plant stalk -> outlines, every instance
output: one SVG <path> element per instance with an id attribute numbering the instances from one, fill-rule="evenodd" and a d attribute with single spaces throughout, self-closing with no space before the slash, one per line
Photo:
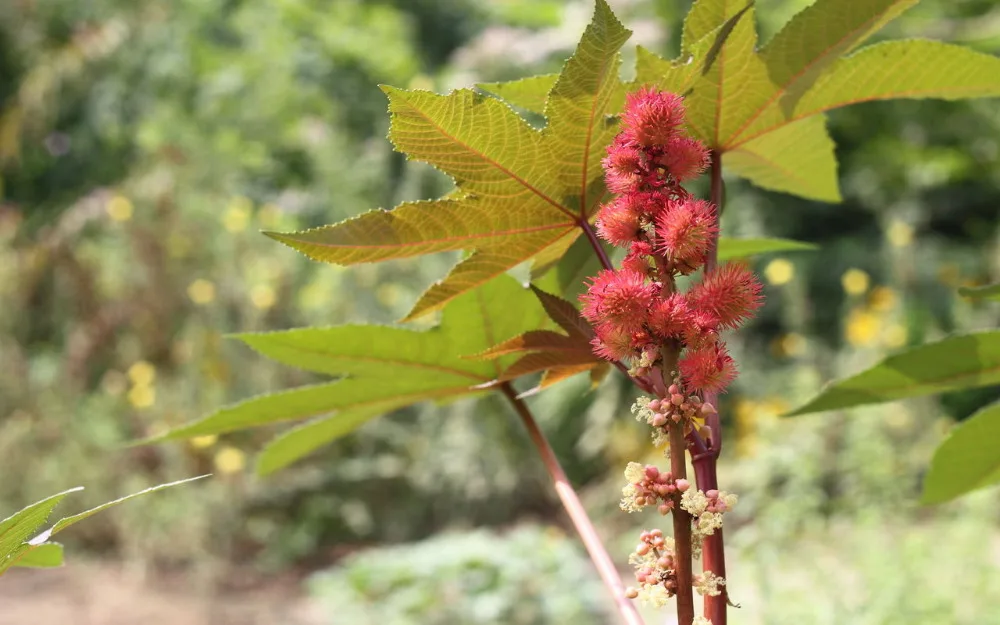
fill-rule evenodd
<path id="1" fill-rule="evenodd" d="M 598 257 L 604 269 L 609 270 L 613 268 L 611 261 L 596 235 L 595 231 L 589 223 L 586 218 L 581 218 L 578 223 L 581 228 L 584 232 Z"/>
<path id="2" fill-rule="evenodd" d="M 715 413 L 708 417 L 706 424 L 711 432 L 710 453 L 700 455 L 693 460 L 696 482 L 699 489 L 705 491 L 718 488 L 717 463 L 722 447 L 721 423 L 718 411 L 718 395 L 713 393 L 705 396 L 705 401 L 711 403 L 716 409 Z M 723 532 L 721 528 L 704 539 L 702 545 L 702 563 L 703 571 L 710 571 L 721 578 L 726 579 L 726 571 Z M 721 219 L 725 201 L 722 174 L 721 152 L 713 149 L 710 154 L 710 202 L 716 206 L 717 219 Z M 712 625 L 727 625 L 727 606 L 729 602 L 727 587 L 723 585 L 721 594 L 714 597 L 706 595 L 703 602 L 703 616 L 711 621 Z M 705 267 L 706 274 L 714 271 L 718 263 L 718 231 L 711 241 Z"/>
<path id="3" fill-rule="evenodd" d="M 536 447 L 549 474 L 557 494 L 587 551 L 604 584 L 612 596 L 624 623 L 628 625 L 645 625 L 632 601 L 626 597 L 624 585 L 618 571 L 574 489 L 526 403 L 517 397 L 517 393 L 508 381 L 498 387 L 517 413 L 528 432 L 529 436 Z"/>

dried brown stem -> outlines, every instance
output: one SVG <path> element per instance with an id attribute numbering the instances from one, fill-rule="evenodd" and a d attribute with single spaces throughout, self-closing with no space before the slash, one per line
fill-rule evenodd
<path id="1" fill-rule="evenodd" d="M 624 623 L 628 625 L 645 625 L 631 600 L 626 597 L 624 585 L 616 567 L 607 551 L 587 513 L 530 410 L 524 401 L 518 398 L 516 392 L 508 381 L 499 386 L 499 389 L 509 401 L 520 418 L 539 453 L 552 481 L 557 494 L 587 551 L 604 584 L 611 594 Z"/>

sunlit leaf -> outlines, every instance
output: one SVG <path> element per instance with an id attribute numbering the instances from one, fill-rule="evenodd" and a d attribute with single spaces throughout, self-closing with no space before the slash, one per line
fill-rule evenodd
<path id="1" fill-rule="evenodd" d="M 390 103 L 390 137 L 397 150 L 434 166 L 454 178 L 458 190 L 441 201 L 406 203 L 392 211 L 374 211 L 333 226 L 297 233 L 271 234 L 274 238 L 319 260 L 341 264 L 378 261 L 443 251 L 464 250 L 472 252 L 422 295 L 406 319 L 411 319 L 444 307 L 449 301 L 528 260 L 535 260 L 534 277 L 555 265 L 580 235 L 580 226 L 589 219 L 604 192 L 600 161 L 614 133 L 625 90 L 619 76 L 619 50 L 629 36 L 604 0 L 597 0 L 594 15 L 576 50 L 553 83 L 549 77 L 481 86 L 529 110 L 538 109 L 544 92 L 548 96 L 542 108 L 548 120 L 543 131 L 535 130 L 502 100 L 469 90 L 459 90 L 446 95 L 384 87 Z"/>
<path id="2" fill-rule="evenodd" d="M 841 202 L 838 185 L 835 146 L 826 130 L 825 117 L 820 114 L 778 128 L 725 153 L 723 163 L 727 170 L 749 180 L 754 184 L 765 189 L 789 193 L 807 198 L 830 202 Z"/>
<path id="3" fill-rule="evenodd" d="M 922 502 L 929 504 L 941 503 L 975 490 L 1000 483 L 1000 403 L 995 403 L 980 410 L 954 428 L 950 435 L 936 450 L 924 483 Z"/>
<path id="4" fill-rule="evenodd" d="M 977 299 L 987 299 L 996 301 L 1000 301 L 1000 284 L 994 284 L 977 287 L 961 287 L 957 290 L 962 296 Z"/>
<path id="5" fill-rule="evenodd" d="M 1000 383 L 1000 330 L 953 336 L 938 341 L 919 346 L 887 358 L 876 365 L 858 374 L 830 385 L 816 397 L 790 414 L 795 415 L 834 410 L 950 391 L 985 386 Z"/>
<path id="6" fill-rule="evenodd" d="M 740 143 L 739 135 L 752 136 L 761 128 L 773 128 L 784 122 L 788 112 L 795 108 L 795 104 L 825 70 L 863 42 L 889 22 L 917 2 L 917 0 L 819 0 L 794 16 L 759 53 L 766 68 L 773 89 L 768 98 L 744 114 L 740 127 L 722 137 L 723 145 Z"/>
<path id="7" fill-rule="evenodd" d="M 794 109 L 784 108 L 780 117 L 775 113 L 754 123 L 754 127 L 741 132 L 727 147 L 733 148 L 786 124 L 828 110 L 866 101 L 902 98 L 931 98 L 947 100 L 1000 96 L 1000 58 L 955 45 L 925 40 L 906 40 L 880 43 L 863 48 L 837 61 L 818 77 L 812 87 L 794 103 Z"/>
<path id="8" fill-rule="evenodd" d="M 800 251 L 809 251 L 818 249 L 817 245 L 793 240 L 772 238 L 749 239 L 719 238 L 718 259 L 722 261 L 748 257 L 766 253 Z"/>
<path id="9" fill-rule="evenodd" d="M 477 84 L 478 88 L 495 95 L 515 106 L 537 114 L 543 113 L 547 96 L 558 78 L 559 74 L 543 74 L 516 80 L 504 82 L 482 83 Z"/>
<path id="10" fill-rule="evenodd" d="M 620 58 L 618 52 L 631 34 L 616 18 L 605 0 L 597 0 L 593 20 L 585 31 L 574 53 L 566 63 L 546 102 L 545 113 L 548 123 L 542 134 L 553 163 L 553 172 L 569 195 L 576 196 L 579 204 L 578 213 L 585 218 L 592 210 L 592 203 L 604 192 L 601 160 L 605 155 L 605 149 L 617 132 L 617 121 L 613 116 L 619 112 L 624 102 L 625 88 L 619 77 Z"/>

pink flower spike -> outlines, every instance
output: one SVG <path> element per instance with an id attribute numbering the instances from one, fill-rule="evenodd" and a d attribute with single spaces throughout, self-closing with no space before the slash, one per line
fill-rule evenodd
<path id="1" fill-rule="evenodd" d="M 636 241 L 641 231 L 640 226 L 639 214 L 630 209 L 628 205 L 620 201 L 620 198 L 629 196 L 620 196 L 616 200 L 602 206 L 598 214 L 596 225 L 597 232 L 603 239 L 616 246 L 627 246 Z"/>
<path id="2" fill-rule="evenodd" d="M 710 274 L 700 283 L 691 289 L 688 294 L 692 307 L 712 313 L 718 320 L 719 325 L 724 328 L 735 328 L 751 317 L 762 304 L 761 290 L 762 286 L 753 273 L 746 265 L 739 263 L 728 263 Z"/>
<path id="3" fill-rule="evenodd" d="M 611 361 L 620 361 L 634 356 L 635 352 L 631 333 L 610 324 L 601 324 L 594 327 L 596 336 L 590 341 L 594 352 L 598 357 Z"/>
<path id="4" fill-rule="evenodd" d="M 665 339 L 678 338 L 689 332 L 692 321 L 692 313 L 684 294 L 674 293 L 664 300 L 658 300 L 650 311 L 649 322 L 650 329 L 659 337 Z"/>
<path id="5" fill-rule="evenodd" d="M 656 223 L 656 241 L 660 251 L 672 261 L 679 272 L 685 274 L 691 273 L 704 264 L 706 255 L 712 240 L 718 231 L 715 208 L 710 202 L 694 199 L 685 199 L 671 202 L 667 209 L 659 214 Z"/>
<path id="6" fill-rule="evenodd" d="M 635 144 L 620 133 L 607 148 L 607 155 L 602 161 L 602 165 L 605 171 L 605 178 L 608 189 L 614 193 L 627 193 L 637 191 L 644 177 L 645 163 L 645 156 Z"/>
<path id="7" fill-rule="evenodd" d="M 718 342 L 713 345 L 702 349 L 686 352 L 679 362 L 679 368 L 686 387 L 704 393 L 716 393 L 721 391 L 737 376 L 737 370 L 734 362 L 722 342 Z"/>
<path id="8" fill-rule="evenodd" d="M 677 133 L 684 120 L 683 98 L 676 94 L 658 91 L 652 88 L 644 88 L 628 94 L 622 120 L 624 133 L 632 136 L 638 144 L 644 147 L 666 145 Z"/>
<path id="9" fill-rule="evenodd" d="M 630 271 L 603 270 L 595 277 L 587 292 L 580 298 L 584 305 L 581 314 L 593 323 L 608 322 L 628 331 L 640 331 L 646 321 L 654 293 L 652 285 L 646 283 L 646 275 Z"/>
<path id="10" fill-rule="evenodd" d="M 688 137 L 678 136 L 671 139 L 667 145 L 663 155 L 657 159 L 657 163 L 663 166 L 676 181 L 681 182 L 695 178 L 707 168 L 709 163 L 709 152 L 703 143 L 696 139 Z"/>

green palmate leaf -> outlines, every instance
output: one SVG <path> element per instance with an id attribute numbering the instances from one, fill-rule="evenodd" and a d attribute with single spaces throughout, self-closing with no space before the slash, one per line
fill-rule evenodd
<path id="1" fill-rule="evenodd" d="M 642 46 L 637 46 L 636 67 L 636 78 L 629 88 L 634 89 L 644 86 L 650 86 L 661 90 L 681 94 L 685 94 L 699 75 L 703 65 L 694 58 L 689 57 L 669 61 L 660 57 Z"/>
<path id="2" fill-rule="evenodd" d="M 789 414 L 796 415 L 833 410 L 961 389 L 985 386 L 1000 383 L 1000 330 L 948 337 L 940 341 L 919 346 L 888 358 L 869 369 L 847 379 L 834 383 L 805 405 Z"/>
<path id="3" fill-rule="evenodd" d="M 711 50 L 712 60 L 696 83 L 687 99 L 689 127 L 693 133 L 712 148 L 720 148 L 725 145 L 725 139 L 739 127 L 748 111 L 765 103 L 773 89 L 765 64 L 755 51 L 757 40 L 754 11 L 746 2 L 734 2 L 726 0 L 701 1 L 693 9 L 689 23 L 700 14 L 710 15 L 704 21 L 715 21 L 719 24 L 738 17 L 727 37 Z"/>
<path id="4" fill-rule="evenodd" d="M 618 76 L 619 50 L 629 35 L 603 0 L 597 1 L 593 20 L 574 53 L 554 82 L 549 77 L 482 86 L 530 110 L 538 110 L 542 93 L 549 94 L 543 108 L 548 119 L 543 132 L 536 131 L 501 100 L 465 89 L 446 95 L 384 87 L 391 115 L 390 137 L 397 150 L 432 165 L 455 178 L 456 192 L 439 201 L 407 203 L 390 212 L 375 211 L 333 226 L 297 233 L 270 235 L 318 260 L 343 264 L 377 261 L 444 251 L 472 251 L 448 275 L 425 292 L 406 319 L 411 319 L 445 306 L 451 300 L 528 260 L 535 260 L 534 277 L 557 264 L 581 233 L 580 226 L 589 218 L 604 191 L 600 168 L 601 158 L 615 131 L 615 118 L 624 97 L 624 87 Z"/>
<path id="5" fill-rule="evenodd" d="M 988 299 L 996 301 L 1000 301 L 1000 284 L 994 284 L 978 287 L 960 287 L 958 291 L 963 296 L 976 299 Z"/>
<path id="6" fill-rule="evenodd" d="M 544 74 L 507 82 L 479 83 L 478 88 L 495 95 L 513 105 L 530 112 L 542 115 L 547 97 L 559 76 L 558 74 Z"/>
<path id="7" fill-rule="evenodd" d="M 740 127 L 722 137 L 722 145 L 736 144 L 739 135 L 754 135 L 760 128 L 772 128 L 784 121 L 799 99 L 812 86 L 819 76 L 841 57 L 862 43 L 886 24 L 918 1 L 916 0 L 819 0 L 791 19 L 759 53 L 766 67 L 773 89 L 766 99 L 755 103 L 753 107 L 742 107 Z"/>
<path id="8" fill-rule="evenodd" d="M 585 218 L 592 212 L 594 200 L 604 193 L 601 163 L 607 146 L 617 132 L 617 121 L 613 116 L 619 112 L 624 102 L 625 88 L 619 77 L 620 57 L 618 53 L 631 34 L 616 18 L 605 0 L 597 0 L 593 20 L 584 33 L 574 53 L 566 63 L 550 93 L 544 109 L 548 124 L 543 131 L 543 137 L 552 159 L 554 172 L 564 189 L 578 198 L 580 217 Z"/>
<path id="9" fill-rule="evenodd" d="M 977 489 L 1000 483 L 1000 446 L 996 445 L 1000 438 L 1000 403 L 995 403 L 982 409 L 957 426 L 950 435 L 936 450 L 924 483 L 922 502 L 928 504 L 941 503 Z"/>
<path id="10" fill-rule="evenodd" d="M 825 116 L 817 115 L 788 124 L 758 137 L 724 154 L 723 161 L 728 170 L 766 189 L 794 194 L 803 197 L 829 202 L 841 202 L 838 185 L 835 146 L 826 129 Z"/>
<path id="11" fill-rule="evenodd" d="M 728 147 L 733 148 L 786 124 L 832 109 L 860 102 L 901 98 L 931 98 L 949 100 L 1000 96 L 1000 58 L 958 46 L 934 41 L 908 40 L 879 43 L 863 48 L 831 65 L 795 103 L 793 109 L 783 108 L 781 116 L 776 113 L 761 118 L 731 141 Z"/>
<path id="12" fill-rule="evenodd" d="M 744 239 L 720 238 L 718 249 L 718 260 L 723 261 L 744 258 L 765 253 L 798 251 L 809 251 L 818 249 L 818 245 L 786 239 Z"/>
<path id="13" fill-rule="evenodd" d="M 64 550 L 62 545 L 58 543 L 43 543 L 34 547 L 20 555 L 14 563 L 15 567 L 36 568 L 53 568 L 62 566 L 64 563 Z"/>
<path id="14" fill-rule="evenodd" d="M 0 574 L 15 563 L 22 554 L 29 550 L 28 540 L 46 521 L 48 517 L 57 505 L 67 496 L 83 488 L 75 488 L 54 495 L 30 505 L 0 522 Z"/>
<path id="15" fill-rule="evenodd" d="M 285 431 L 270 441 L 257 457 L 255 469 L 258 475 L 265 476 L 289 465 L 359 427 L 373 418 L 385 413 L 383 409 L 373 409 L 359 408 L 340 411 L 332 417 L 314 419 Z"/>
<path id="16" fill-rule="evenodd" d="M 241 340 L 262 354 L 280 362 L 306 370 L 346 378 L 336 381 L 257 397 L 229 407 L 160 436 L 162 440 L 228 432 L 270 424 L 330 415 L 277 438 L 258 462 L 258 471 L 271 472 L 351 431 L 380 414 L 423 401 L 447 401 L 484 392 L 482 386 L 494 380 L 518 357 L 512 354 L 490 362 L 463 357 L 481 352 L 542 325 L 546 315 L 533 293 L 508 276 L 502 276 L 454 299 L 445 307 L 439 327 L 425 331 L 382 326 L 343 326 L 240 335 Z"/>

